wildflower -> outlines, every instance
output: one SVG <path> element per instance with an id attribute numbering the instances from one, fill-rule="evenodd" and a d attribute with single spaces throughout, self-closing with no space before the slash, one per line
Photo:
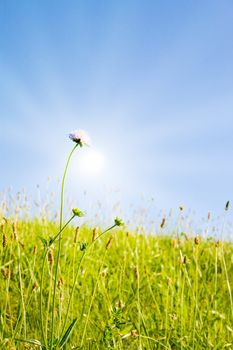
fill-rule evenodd
<path id="1" fill-rule="evenodd" d="M 75 130 L 69 134 L 69 138 L 73 141 L 79 144 L 80 146 L 81 147 L 85 145 L 89 146 L 90 144 L 90 138 L 88 134 L 83 130 Z"/>
<path id="2" fill-rule="evenodd" d="M 123 220 L 118 217 L 116 217 L 114 221 L 116 226 L 124 226 L 124 224 Z"/>
<path id="3" fill-rule="evenodd" d="M 73 208 L 72 211 L 75 216 L 82 217 L 85 215 L 79 208 Z"/>

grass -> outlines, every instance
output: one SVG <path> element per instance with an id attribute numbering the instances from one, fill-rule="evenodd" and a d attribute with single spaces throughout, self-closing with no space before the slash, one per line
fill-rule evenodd
<path id="1" fill-rule="evenodd" d="M 72 286 L 75 282 L 66 329 L 73 322 L 75 327 L 63 348 L 68 350 L 73 349 L 211 349 L 233 349 L 233 314 L 231 293 L 233 285 L 233 246 L 230 242 L 195 238 L 188 234 L 174 234 L 146 235 L 117 228 L 103 236 L 93 244 L 82 258 L 86 242 L 89 247 L 93 239 L 93 228 L 83 226 L 78 230 L 70 224 L 63 233 L 57 279 L 54 321 L 54 333 L 55 339 L 64 327 L 68 300 L 72 292 Z M 41 319 L 46 340 L 50 338 L 52 315 L 51 303 L 53 297 L 54 271 L 56 264 L 55 244 L 50 247 L 44 266 L 44 282 L 40 291 L 44 248 L 39 236 L 46 239 L 57 234 L 59 227 L 46 220 L 34 220 L 14 222 L 14 218 L 2 221 L 0 232 L 1 241 L 0 258 L 0 349 L 14 350 L 29 349 L 41 349 L 35 342 L 42 339 Z M 32 339 L 32 344 L 21 342 L 16 339 Z"/>

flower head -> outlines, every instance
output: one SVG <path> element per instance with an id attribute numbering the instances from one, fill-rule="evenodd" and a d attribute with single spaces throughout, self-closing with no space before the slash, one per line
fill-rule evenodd
<path id="1" fill-rule="evenodd" d="M 81 147 L 85 145 L 90 145 L 90 138 L 88 134 L 83 130 L 75 130 L 69 134 L 69 138 L 73 141 L 79 144 Z"/>

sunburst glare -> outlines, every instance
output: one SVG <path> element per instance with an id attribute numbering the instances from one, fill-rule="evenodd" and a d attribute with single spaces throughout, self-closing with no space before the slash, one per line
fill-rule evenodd
<path id="1" fill-rule="evenodd" d="M 90 148 L 86 148 L 85 150 L 86 151 L 79 154 L 78 164 L 78 168 L 81 174 L 89 176 L 95 176 L 103 174 L 103 172 L 105 167 L 106 159 L 104 155 L 101 151 L 94 149 Z"/>

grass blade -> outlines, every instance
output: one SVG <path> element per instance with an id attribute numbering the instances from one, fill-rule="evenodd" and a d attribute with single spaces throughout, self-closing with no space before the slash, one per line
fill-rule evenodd
<path id="1" fill-rule="evenodd" d="M 76 324 L 77 320 L 77 318 L 75 318 L 67 329 L 64 335 L 59 343 L 59 347 L 62 348 L 68 340 Z"/>

